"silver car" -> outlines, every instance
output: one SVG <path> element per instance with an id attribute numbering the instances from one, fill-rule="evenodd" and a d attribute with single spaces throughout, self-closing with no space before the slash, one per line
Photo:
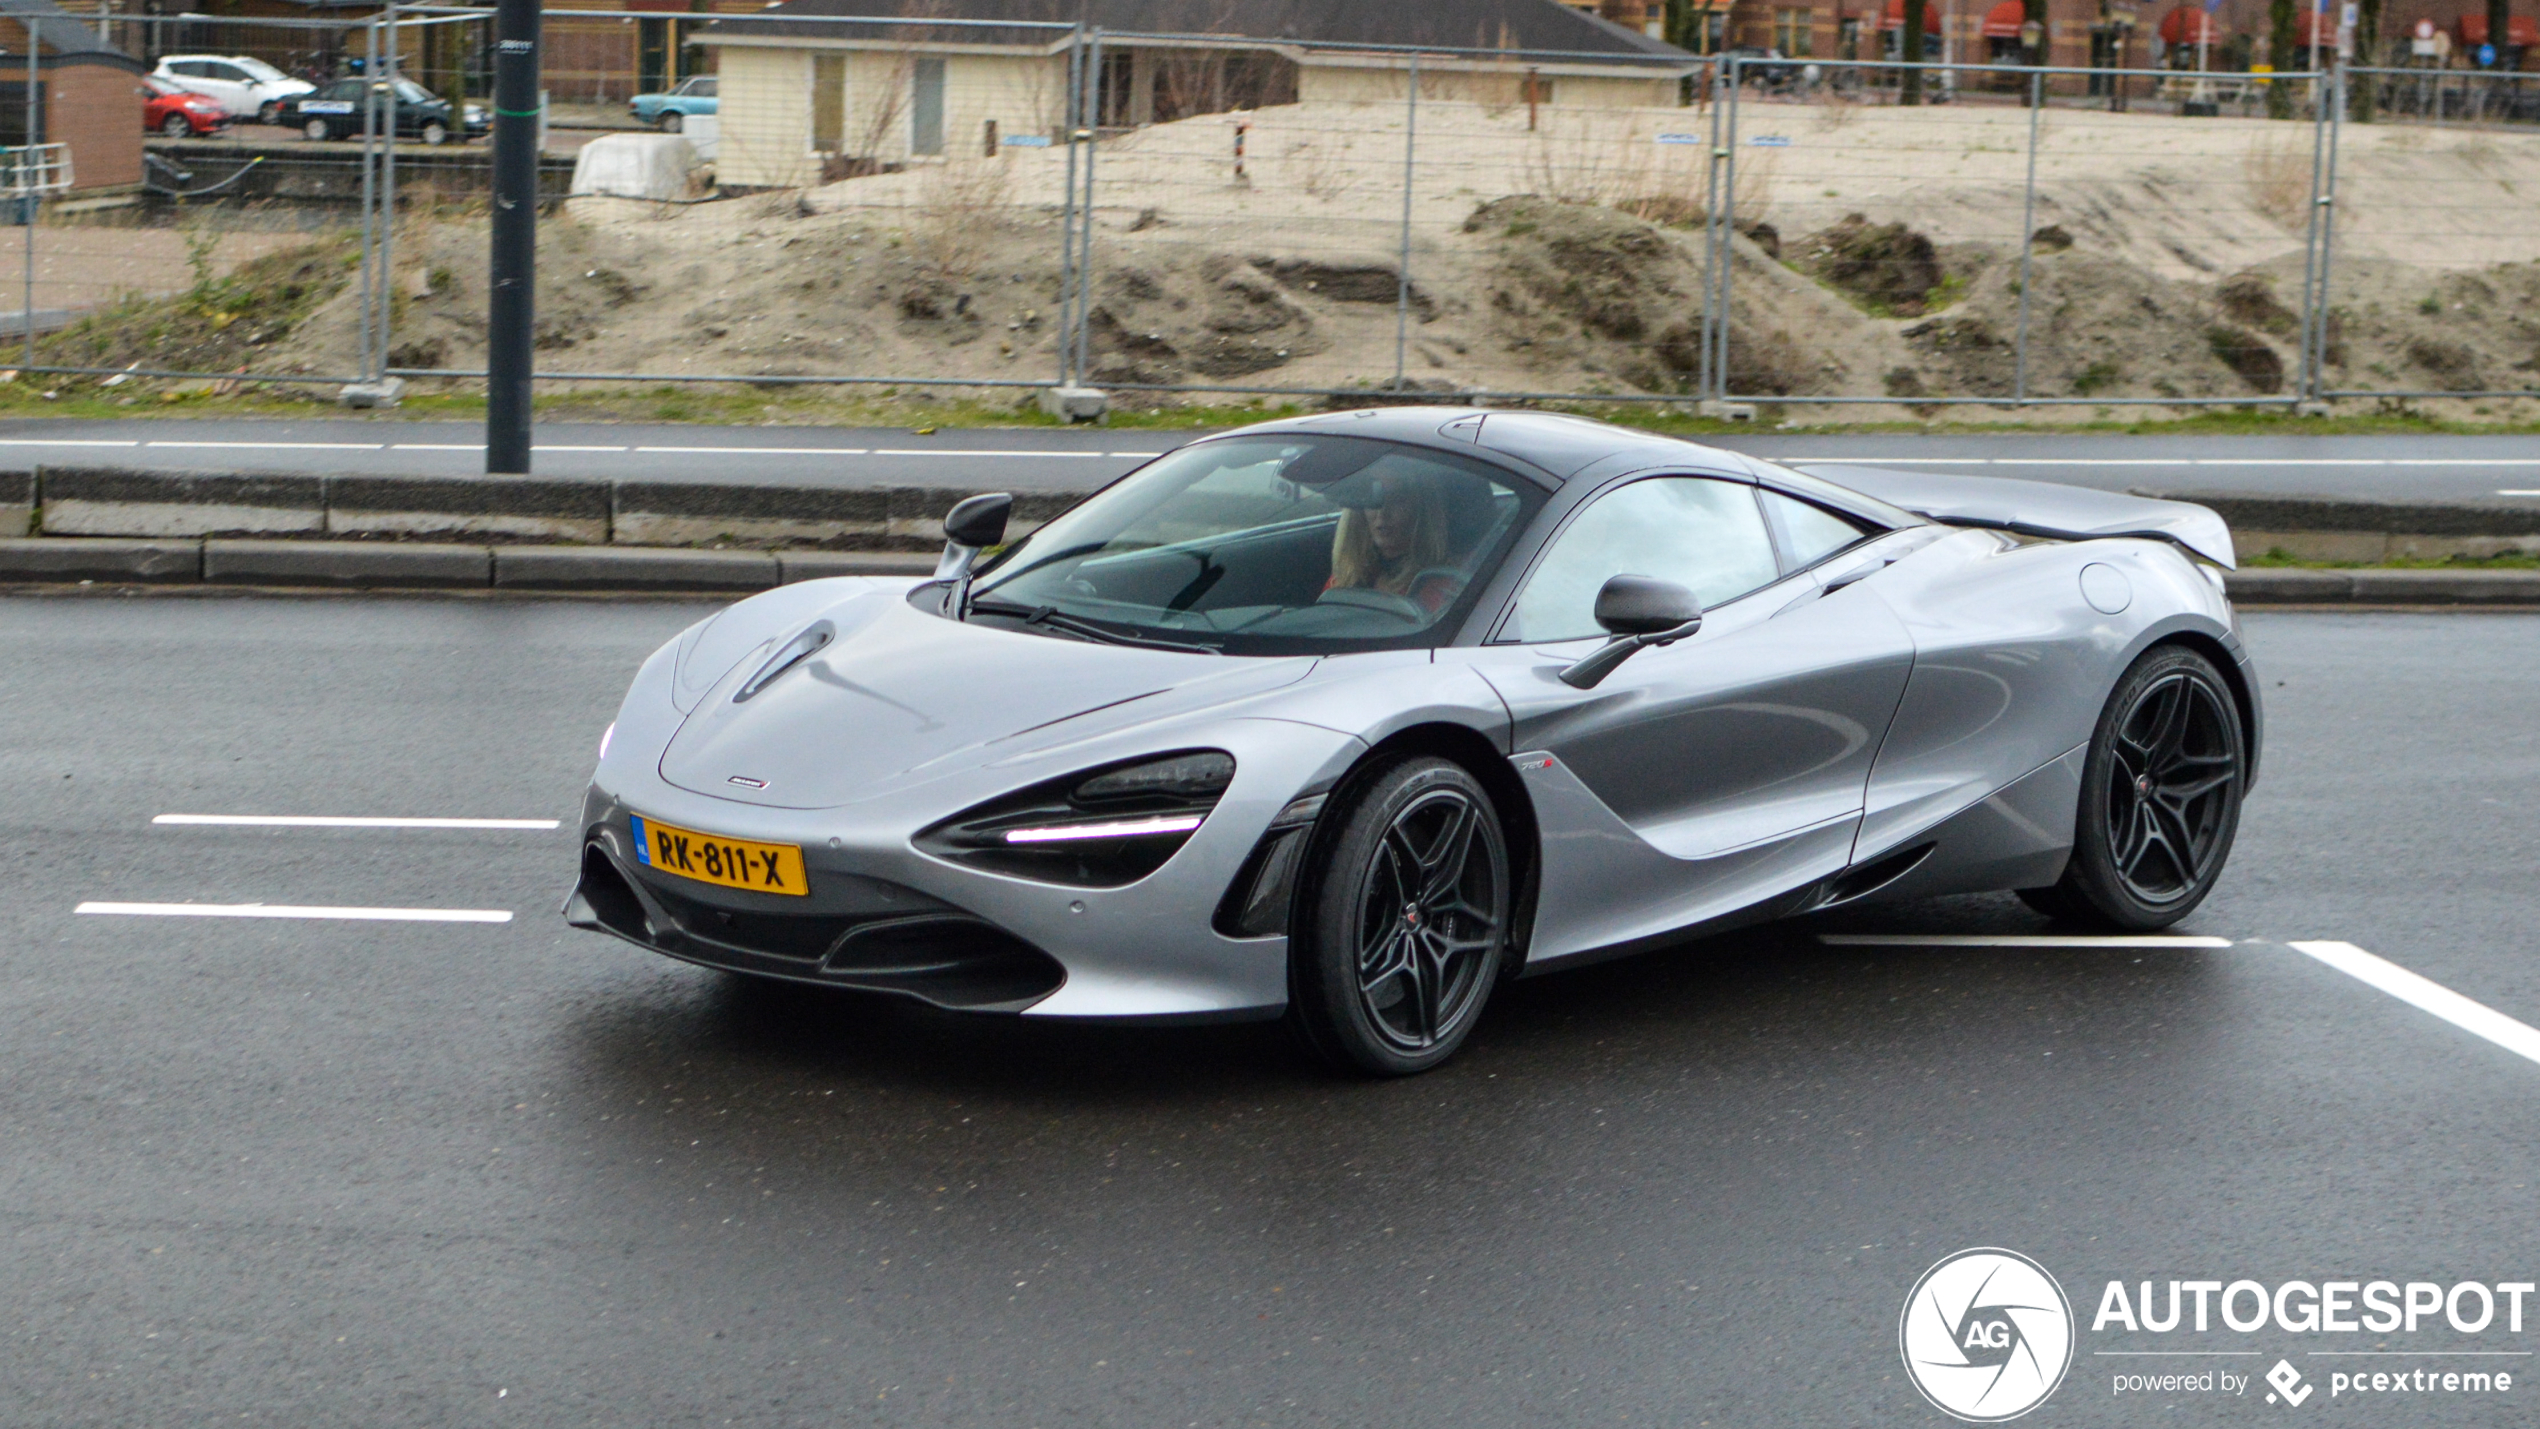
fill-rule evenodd
<path id="1" fill-rule="evenodd" d="M 1382 1076 L 1426 1070 L 1456 1050 L 1500 981 L 1864 900 L 2009 889 L 2056 917 L 2128 931 L 2165 927 L 2198 906 L 2221 874 L 2259 755 L 2260 691 L 2221 585 L 2231 538 L 2205 508 L 2043 484 L 1843 468 L 1838 479 L 1574 416 L 1397 407 L 1273 422 L 1185 445 L 1011 541 L 1003 495 L 954 507 L 935 578 L 810 580 L 746 599 L 679 635 L 644 664 L 601 748 L 567 920 L 687 961 L 762 978 L 900 993 L 949 1008 L 1049 1017 L 1198 1021 L 1286 1017 L 1334 1065 Z"/>

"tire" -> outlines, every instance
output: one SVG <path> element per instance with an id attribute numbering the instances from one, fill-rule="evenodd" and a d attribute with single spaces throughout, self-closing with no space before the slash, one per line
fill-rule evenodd
<path id="1" fill-rule="evenodd" d="M 662 114 L 658 122 L 659 131 L 666 134 L 677 134 L 682 132 L 684 125 L 684 119 L 681 113 L 673 111 Z"/>
<path id="2" fill-rule="evenodd" d="M 420 133 L 423 142 L 429 146 L 439 146 L 447 142 L 449 132 L 446 126 L 438 121 L 427 121 L 422 127 Z"/>
<path id="3" fill-rule="evenodd" d="M 280 121 L 281 101 L 266 101 L 256 112 L 257 122 L 267 125 L 278 125 Z"/>
<path id="4" fill-rule="evenodd" d="M 164 136 L 173 139 L 184 139 L 193 136 L 193 124 L 182 112 L 172 112 L 161 122 L 160 131 Z"/>
<path id="5" fill-rule="evenodd" d="M 332 128 L 325 119 L 312 119 L 306 121 L 302 128 L 304 138 L 312 142 L 326 142 L 333 138 Z"/>
<path id="6" fill-rule="evenodd" d="M 2160 646 L 2142 655 L 2118 682 L 2093 732 L 2086 758 L 2073 854 L 2061 880 L 2051 888 L 2020 891 L 2023 901 L 2050 916 L 2138 933 L 2168 927 L 2196 908 L 2210 892 L 2225 865 L 2236 834 L 2247 772 L 2246 734 L 2233 692 L 2210 660 L 2181 646 Z"/>
<path id="7" fill-rule="evenodd" d="M 1501 974 L 1509 945 L 1514 900 L 1505 835 L 1489 794 L 1468 770 L 1444 759 L 1419 756 L 1379 770 L 1334 804 L 1293 919 L 1290 1021 L 1306 1046 L 1334 1068 L 1375 1076 L 1404 1076 L 1428 1070 L 1450 1057 L 1469 1035 Z"/>

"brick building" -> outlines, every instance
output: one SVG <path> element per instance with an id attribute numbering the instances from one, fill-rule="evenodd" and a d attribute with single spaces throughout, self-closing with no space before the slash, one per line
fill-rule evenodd
<path id="1" fill-rule="evenodd" d="M 0 0 L 0 103 L 0 144 L 67 143 L 71 153 L 74 195 L 104 195 L 137 188 L 142 180 L 141 62 L 100 40 L 93 25 L 72 20 L 51 0 Z M 41 48 L 35 66 L 35 132 L 30 135 L 28 94 L 30 37 Z"/>

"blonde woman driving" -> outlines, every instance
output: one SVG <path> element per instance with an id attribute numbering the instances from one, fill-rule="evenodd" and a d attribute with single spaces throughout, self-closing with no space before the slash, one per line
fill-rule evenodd
<path id="1" fill-rule="evenodd" d="M 1450 568 L 1446 505 L 1434 484 L 1411 474 L 1387 474 L 1376 479 L 1373 504 L 1345 508 L 1334 535 L 1328 590 L 1369 590 L 1407 599 L 1433 615 L 1445 608 L 1463 584 L 1460 574 Z"/>

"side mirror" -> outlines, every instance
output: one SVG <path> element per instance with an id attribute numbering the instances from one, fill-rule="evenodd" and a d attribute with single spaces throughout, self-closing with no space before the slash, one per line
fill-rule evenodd
<path id="1" fill-rule="evenodd" d="M 935 573 L 935 580 L 953 582 L 948 608 L 954 620 L 966 620 L 972 568 L 982 550 L 1002 542 L 1014 499 L 1009 493 L 989 493 L 968 498 L 954 505 L 942 522 L 947 542 Z"/>
<path id="2" fill-rule="evenodd" d="M 981 551 L 1002 541 L 1014 498 L 1008 493 L 989 493 L 968 498 L 953 506 L 942 522 L 947 543 L 935 574 L 937 580 L 964 578 Z"/>
<path id="3" fill-rule="evenodd" d="M 1593 688 L 1629 657 L 1646 646 L 1669 644 L 1699 632 L 1703 611 L 1691 591 L 1681 585 L 1637 575 L 1620 575 L 1610 578 L 1599 590 L 1594 609 L 1595 620 L 1612 637 L 1606 645 L 1560 672 L 1558 678 L 1577 689 Z"/>

